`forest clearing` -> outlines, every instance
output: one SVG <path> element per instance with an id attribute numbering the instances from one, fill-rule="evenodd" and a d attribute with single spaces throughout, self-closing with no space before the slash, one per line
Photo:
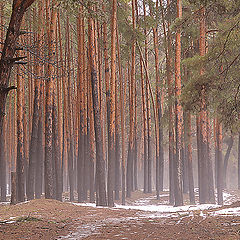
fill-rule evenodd
<path id="1" fill-rule="evenodd" d="M 240 54 L 240 0 L 29 0 L 0 0 L 0 239 L 154 239 L 240 239 L 240 82 L 239 78 Z"/>

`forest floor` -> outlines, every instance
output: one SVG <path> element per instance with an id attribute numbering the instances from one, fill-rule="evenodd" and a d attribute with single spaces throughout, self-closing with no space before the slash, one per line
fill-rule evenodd
<path id="1" fill-rule="evenodd" d="M 12 206 L 8 203 L 0 204 L 0 239 L 42 239 L 46 240 L 51 239 L 103 239 L 107 240 L 124 239 L 134 240 L 153 239 L 181 239 L 185 240 L 190 239 L 224 239 L 228 240 L 235 239 L 240 239 L 240 191 L 229 191 L 224 193 L 225 206 L 221 206 L 208 204 L 189 206 L 186 199 L 184 207 L 174 207 L 167 205 L 168 201 L 168 193 L 164 191 L 161 195 L 160 200 L 156 200 L 155 194 L 143 194 L 140 190 L 133 193 L 131 200 L 127 199 L 126 206 L 121 206 L 118 200 L 115 208 L 97 207 L 93 204 L 88 203 L 82 204 L 56 201 L 43 199 L 22 203 Z"/>

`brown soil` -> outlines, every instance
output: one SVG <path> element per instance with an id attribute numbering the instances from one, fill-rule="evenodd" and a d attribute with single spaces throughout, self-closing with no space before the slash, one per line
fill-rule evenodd
<path id="1" fill-rule="evenodd" d="M 240 239 L 240 217 L 226 216 L 219 216 L 215 217 L 206 215 L 207 211 L 202 211 L 205 213 L 205 217 L 200 216 L 200 211 L 195 211 L 193 215 L 180 216 L 169 218 L 161 218 L 147 217 L 145 212 L 132 210 L 101 208 L 96 208 L 79 206 L 64 202 L 60 202 L 53 200 L 39 199 L 13 206 L 7 205 L 0 205 L 0 239 L 4 240 L 7 239 L 42 239 L 46 240 L 51 239 L 64 239 L 59 236 L 65 236 L 65 239 L 131 239 L 187 239 Z M 158 202 L 154 199 L 154 194 L 143 195 L 140 191 L 133 194 L 132 199 L 127 202 L 133 204 L 140 199 L 148 198 L 151 203 L 160 203 L 166 201 L 165 196 Z M 240 206 L 239 202 L 231 205 L 231 207 Z M 236 200 L 238 200 L 238 193 L 236 193 Z"/>

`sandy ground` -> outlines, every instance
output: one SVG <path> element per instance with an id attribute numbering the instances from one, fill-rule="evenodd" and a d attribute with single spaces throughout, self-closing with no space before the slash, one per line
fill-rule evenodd
<path id="1" fill-rule="evenodd" d="M 230 205 L 221 207 L 216 205 L 194 206 L 186 206 L 182 208 L 175 208 L 165 205 L 168 201 L 167 192 L 163 193 L 160 200 L 156 200 L 154 194 L 144 194 L 140 191 L 134 193 L 131 200 L 127 200 L 128 207 L 123 208 L 119 205 L 112 209 L 92 206 L 86 206 L 92 204 L 80 204 L 41 199 L 23 203 L 12 206 L 8 204 L 0 204 L 0 239 L 65 239 L 135 239 L 139 240 L 146 239 L 235 239 L 240 239 L 240 198 L 240 192 L 236 191 L 225 193 L 225 202 Z"/>

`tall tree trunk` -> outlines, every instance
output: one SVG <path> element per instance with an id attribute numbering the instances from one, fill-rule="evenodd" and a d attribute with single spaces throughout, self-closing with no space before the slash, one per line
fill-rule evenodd
<path id="1" fill-rule="evenodd" d="M 122 147 L 122 156 L 121 154 L 122 160 L 122 205 L 125 205 L 125 185 L 126 181 L 125 177 L 126 173 L 125 164 L 125 117 L 124 113 L 125 109 L 125 87 L 123 81 L 122 69 L 121 60 L 120 50 L 119 37 L 118 32 L 117 35 L 117 42 L 118 56 L 119 72 L 120 90 L 120 107 L 121 125 L 121 129 Z M 126 76 L 126 69 L 125 71 L 125 78 Z M 126 84 L 126 81 L 125 82 Z"/>
<path id="2" fill-rule="evenodd" d="M 140 61 L 141 72 L 142 76 L 141 75 L 142 94 L 142 100 L 143 114 L 144 120 L 143 118 L 144 128 L 144 193 L 147 193 L 148 185 L 148 108 L 148 99 L 146 93 L 147 95 L 147 82 L 145 85 L 144 82 L 143 65 L 144 59 L 141 58 Z M 147 54 L 147 29 L 145 25 L 144 29 L 145 41 L 145 55 L 146 69 L 148 64 L 147 59 L 148 52 Z M 146 20 L 146 5 L 145 0 L 143 0 L 144 20 L 145 22 Z"/>
<path id="3" fill-rule="evenodd" d="M 14 0 L 12 6 L 12 13 L 7 32 L 2 51 L 1 55 L 0 64 L 0 137 L 5 136 L 2 134 L 4 117 L 5 115 L 5 108 L 7 96 L 10 90 L 17 88 L 12 86 L 9 87 L 9 83 L 10 75 L 12 68 L 15 62 L 23 58 L 14 58 L 15 53 L 16 51 L 16 47 L 17 41 L 20 35 L 20 28 L 24 14 L 34 1 L 35 0 L 30 0 L 20 1 Z M 24 189 L 18 189 L 23 192 L 19 196 L 21 201 L 24 199 Z M 21 171 L 23 171 L 21 163 L 18 170 L 19 172 L 19 176 Z M 21 176 L 19 181 L 22 181 Z M 0 156 L 2 156 L 1 152 Z M 23 160 L 18 159 L 21 161 Z"/>
<path id="4" fill-rule="evenodd" d="M 143 116 L 142 114 L 143 122 L 143 155 L 144 173 L 144 193 L 148 192 L 147 191 L 147 179 L 148 181 L 147 174 L 147 164 L 148 166 L 147 157 L 147 120 L 146 107 L 145 90 L 144 78 L 143 65 L 143 60 L 141 57 L 140 61 L 141 79 L 141 90 L 142 96 L 141 94 L 142 104 L 142 108 Z"/>
<path id="5" fill-rule="evenodd" d="M 62 152 L 61 153 L 61 191 L 63 191 L 64 179 L 64 160 L 65 146 L 64 129 L 65 131 L 64 124 L 65 126 L 64 117 L 64 110 L 65 102 L 63 101 L 65 76 L 65 70 L 63 62 L 62 40 L 61 35 L 61 28 L 60 15 L 60 11 L 58 11 L 57 16 L 58 35 L 59 45 L 59 54 L 60 68 L 60 72 L 61 78 L 58 79 L 59 91 L 59 96 L 58 101 L 59 107 L 58 105 L 60 117 L 61 115 L 62 117 L 62 126 L 60 126 L 61 124 L 61 120 L 59 117 L 59 125 L 60 139 L 60 143 L 62 146 L 60 148 Z M 61 90 L 61 94 L 60 92 Z"/>
<path id="6" fill-rule="evenodd" d="M 210 177 L 208 173 L 208 152 L 207 131 L 207 111 L 205 91 L 203 88 L 201 99 L 202 103 L 201 102 L 200 122 L 200 154 L 201 167 L 200 174 L 201 187 L 202 189 L 203 190 L 199 191 L 199 197 L 202 193 L 202 195 L 200 203 L 206 203 L 210 201 L 209 190 L 209 177 Z M 200 56 L 204 56 L 206 52 L 206 42 L 205 44 L 206 38 L 205 40 L 206 34 L 205 13 L 205 8 L 201 8 L 200 30 L 200 34 L 199 45 Z M 204 72 L 204 69 L 201 69 L 200 72 L 201 76 Z"/>
<path id="7" fill-rule="evenodd" d="M 78 88 L 79 94 L 79 124 L 78 155 L 78 161 L 77 166 L 78 170 L 77 177 L 78 201 L 78 202 L 82 202 L 83 200 L 83 187 L 84 155 L 84 116 L 83 112 L 84 108 L 84 69 L 83 62 L 84 62 L 83 58 L 85 49 L 84 48 L 84 20 L 82 14 L 82 8 L 81 6 L 79 10 L 78 23 L 78 78 L 79 90 Z"/>
<path id="8" fill-rule="evenodd" d="M 57 67 L 56 73 L 57 79 L 57 85 L 58 86 L 54 85 L 53 92 L 53 162 L 55 165 L 55 183 L 56 181 L 55 188 L 55 193 L 56 191 L 55 197 L 57 200 L 62 201 L 61 179 L 61 148 L 59 132 L 59 128 L 61 124 L 61 122 L 59 125 L 60 114 L 58 106 L 59 106 L 58 98 L 59 96 L 59 74 L 58 53 L 58 44 L 57 24 L 56 27 L 56 59 L 57 63 L 56 67 Z"/>
<path id="9" fill-rule="evenodd" d="M 151 120 L 150 101 L 150 87 L 148 83 L 146 85 L 146 103 L 147 121 L 147 139 L 148 151 L 147 168 L 146 173 L 147 171 L 147 192 L 150 193 L 152 192 L 152 146 L 151 127 Z M 145 42 L 145 64 L 146 78 L 148 78 L 148 42 L 146 37 Z M 143 4 L 144 10 L 144 17 L 146 21 L 146 4 L 144 0 Z M 145 37 L 146 35 L 147 36 L 147 30 L 145 27 L 144 31 Z"/>
<path id="10" fill-rule="evenodd" d="M 179 26 L 176 33 L 176 40 L 175 61 L 175 98 L 176 96 L 175 105 L 176 129 L 176 156 L 174 162 L 174 170 L 173 168 L 174 174 L 174 190 L 175 206 L 179 206 L 183 205 L 182 181 L 182 158 L 181 160 L 182 142 L 183 118 L 182 107 L 180 103 L 180 99 L 179 98 L 181 94 L 181 71 L 180 67 L 181 59 L 181 29 Z M 180 20 L 182 17 L 182 2 L 181 0 L 177 0 L 177 16 Z"/>
<path id="11" fill-rule="evenodd" d="M 157 130 L 155 134 L 156 134 L 156 191 L 157 199 L 159 199 L 160 185 L 160 181 L 162 185 L 163 181 L 159 179 L 163 177 L 160 174 L 160 170 L 163 174 L 163 163 L 161 158 L 161 164 L 160 161 L 160 147 L 162 151 L 162 147 L 160 141 L 160 134 L 162 134 L 162 131 L 160 131 L 161 125 L 161 117 L 162 113 L 161 102 L 160 81 L 159 70 L 159 59 L 158 40 L 158 36 L 157 25 L 153 27 L 154 51 L 155 51 L 155 65 L 156 85 L 156 114 L 158 126 L 156 128 Z M 156 2 L 156 12 L 158 12 L 158 0 Z M 152 10 L 150 6 L 151 15 L 152 14 Z M 162 187 L 161 186 L 161 189 L 162 191 Z"/>
<path id="12" fill-rule="evenodd" d="M 66 48 L 67 62 L 68 71 L 67 69 L 68 76 L 67 89 L 67 98 L 68 120 L 68 128 L 67 130 L 68 134 L 67 138 L 68 142 L 68 168 L 70 191 L 70 201 L 74 201 L 74 197 L 73 193 L 74 189 L 74 179 L 73 160 L 73 139 L 72 126 L 73 128 L 72 119 L 72 103 L 71 99 L 72 95 L 72 91 L 71 72 L 70 53 L 70 41 L 69 18 L 67 15 L 67 29 L 66 33 L 67 41 L 66 45 L 67 49 Z"/>
<path id="13" fill-rule="evenodd" d="M 117 1 L 113 0 L 112 10 L 111 31 L 111 68 L 110 89 L 110 124 L 109 139 L 108 160 L 108 180 L 107 184 L 108 188 L 107 193 L 108 191 L 108 206 L 112 207 L 113 206 L 114 206 L 113 194 L 114 184 L 114 178 L 115 156 L 115 145 L 116 141 L 115 137 L 115 118 L 116 114 L 115 105 L 115 98 L 116 92 L 115 94 L 116 76 L 116 48 L 117 20 Z"/>
<path id="14" fill-rule="evenodd" d="M 17 195 L 17 201 L 22 203 L 25 199 L 25 188 L 24 169 L 24 155 L 23 134 L 23 105 L 22 101 L 23 97 L 23 80 L 20 74 L 20 69 L 18 66 L 17 75 L 17 156 L 16 169 Z"/>
<path id="15" fill-rule="evenodd" d="M 174 182 L 173 178 L 174 174 L 173 172 L 174 158 L 175 151 L 174 146 L 174 125 L 173 120 L 174 116 L 173 109 L 173 101 L 172 99 L 174 91 L 173 90 L 173 82 L 172 61 L 172 41 L 170 27 L 170 21 L 168 21 L 167 26 L 168 30 L 167 35 L 167 41 L 168 57 L 166 57 L 167 78 L 168 89 L 169 105 L 168 109 L 169 115 L 168 136 L 169 134 L 169 202 L 172 206 L 174 203 Z M 170 0 L 167 1 L 168 8 L 168 12 L 169 12 Z"/>
<path id="16" fill-rule="evenodd" d="M 4 132 L 2 129 L 0 132 L 1 136 L 0 134 L 0 184 L 1 194 L 0 192 L 1 197 L 1 201 L 6 201 L 6 162 L 5 153 L 5 149 Z M 4 11 L 3 13 L 4 8 L 4 4 L 2 1 L 0 4 L 0 25 L 3 26 L 4 24 L 3 17 Z M 2 27 L 0 30 L 0 38 L 3 39 L 4 35 L 4 31 Z M 10 103 L 9 105 L 11 106 L 11 100 L 10 98 Z M 2 47 L 0 47 L 1 52 L 2 51 Z M 9 114 L 11 110 L 11 107 L 8 108 L 10 108 Z M 9 118 L 10 120 L 11 122 L 11 118 Z M 3 125 L 6 124 L 5 122 Z M 9 126 L 11 125 L 10 123 Z M 11 114 L 10 115 L 11 117 Z"/>
<path id="17" fill-rule="evenodd" d="M 120 111 L 120 107 L 118 103 L 118 102 L 122 100 L 119 98 L 118 100 L 118 81 L 116 77 L 115 90 L 115 112 L 116 110 L 115 119 L 115 140 L 116 138 L 115 147 L 115 199 L 118 200 L 119 200 L 120 183 L 120 151 L 121 151 L 120 146 L 120 125 L 119 123 L 121 114 Z M 119 82 L 121 85 L 122 77 L 122 71 L 121 60 L 120 51 L 118 29 L 117 30 L 117 48 L 118 62 L 119 78 Z"/>
<path id="18" fill-rule="evenodd" d="M 36 59 L 34 60 L 36 61 L 35 68 L 35 73 L 37 77 L 35 78 L 34 102 L 34 106 L 32 122 L 32 128 L 30 145 L 29 150 L 29 161 L 28 174 L 27 195 L 28 200 L 30 200 L 34 198 L 34 185 L 36 180 L 35 178 L 37 153 L 38 134 L 39 112 L 39 99 L 40 93 L 39 95 L 40 89 L 40 78 L 38 78 L 39 75 L 40 77 L 40 66 Z M 38 32 L 37 34 L 36 41 L 38 44 L 37 48 L 38 54 L 39 56 L 40 54 L 40 42 L 43 36 L 42 26 L 43 16 L 43 10 L 42 1 L 39 1 L 38 12 Z"/>
<path id="19" fill-rule="evenodd" d="M 94 36 L 94 26 L 93 19 L 89 16 L 88 23 L 89 45 L 89 58 L 91 70 L 92 93 L 93 102 L 94 118 L 95 139 L 96 145 L 96 169 L 98 196 L 98 205 L 102 206 L 106 206 L 107 204 L 106 197 L 105 174 L 105 166 L 103 152 L 103 135 L 101 123 L 100 109 L 99 96 L 96 67 L 95 53 Z"/>
<path id="20" fill-rule="evenodd" d="M 45 194 L 45 198 L 50 198 L 50 199 L 54 197 L 54 189 L 53 168 L 52 160 L 53 148 L 52 144 L 53 138 L 53 128 L 52 124 L 53 120 L 52 118 L 53 96 L 53 84 L 54 84 L 53 80 L 54 68 L 51 63 L 53 60 L 54 42 L 56 27 L 57 12 L 56 7 L 56 1 L 52 1 L 52 6 L 51 17 L 47 9 L 47 28 L 48 34 L 47 32 L 48 38 L 48 61 L 49 63 L 47 67 L 46 93 L 45 122 L 45 153 L 44 170 Z M 46 1 L 47 5 L 48 5 L 47 0 Z M 48 9 L 48 6 L 45 8 Z"/>

